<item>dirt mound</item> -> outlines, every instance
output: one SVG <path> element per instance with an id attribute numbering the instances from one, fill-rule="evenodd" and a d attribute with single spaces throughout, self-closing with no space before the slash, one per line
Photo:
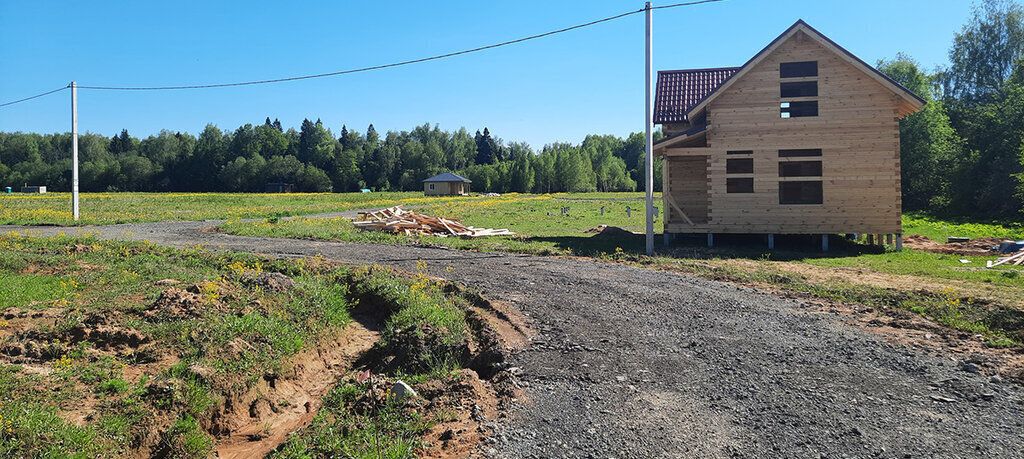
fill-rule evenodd
<path id="1" fill-rule="evenodd" d="M 430 380 L 422 384 L 416 385 L 415 390 L 425 399 L 431 401 L 424 407 L 430 418 L 441 412 L 453 413 L 454 418 L 435 424 L 425 436 L 429 446 L 417 453 L 418 457 L 431 458 L 471 457 L 473 452 L 488 434 L 492 433 L 486 423 L 499 415 L 502 396 L 498 394 L 472 370 L 463 369 L 442 380 Z"/>
<path id="2" fill-rule="evenodd" d="M 973 239 L 967 242 L 957 242 L 943 243 L 935 241 L 925 236 L 916 234 L 905 235 L 903 241 L 905 247 L 917 250 L 938 253 L 975 256 L 989 256 L 997 254 L 997 250 L 993 250 L 993 247 L 997 247 L 1005 239 L 995 238 L 981 238 Z"/>
<path id="3" fill-rule="evenodd" d="M 412 373 L 429 371 L 436 363 L 436 359 L 440 356 L 453 356 L 459 361 L 468 361 L 470 356 L 470 345 L 468 339 L 453 343 L 445 343 L 444 338 L 450 334 L 446 329 L 436 329 L 428 324 L 424 325 L 415 324 L 404 329 L 395 330 L 386 344 L 381 349 L 384 355 L 393 356 L 387 364 L 389 372 L 399 369 Z"/>
<path id="4" fill-rule="evenodd" d="M 293 279 L 286 275 L 274 272 L 245 272 L 240 276 L 240 280 L 247 285 L 252 285 L 257 286 L 266 291 L 286 292 L 296 287 L 296 285 Z"/>
<path id="5" fill-rule="evenodd" d="M 63 310 L 55 308 L 43 310 L 24 310 L 12 307 L 0 312 L 0 317 L 6 320 L 30 318 L 35 319 L 50 319 L 62 316 Z"/>
<path id="6" fill-rule="evenodd" d="M 592 228 L 584 231 L 584 233 L 589 233 L 601 236 L 615 236 L 632 235 L 637 234 L 619 227 L 614 226 L 602 225 L 597 226 L 599 227 Z"/>
<path id="7" fill-rule="evenodd" d="M 136 348 L 142 345 L 151 342 L 152 338 L 148 335 L 133 329 L 107 324 L 94 324 L 80 323 L 75 325 L 65 334 L 68 342 L 73 343 L 84 341 L 91 342 L 97 349 Z"/>
<path id="8" fill-rule="evenodd" d="M 57 359 L 66 354 L 73 345 L 82 342 L 88 342 L 96 349 L 102 351 L 114 351 L 137 348 L 152 341 L 152 337 L 137 330 L 120 325 L 117 315 L 92 314 L 62 331 L 56 332 L 35 328 L 28 328 L 14 334 L 11 340 L 0 349 L 0 353 L 5 355 L 17 362 L 42 362 Z"/>
<path id="9" fill-rule="evenodd" d="M 156 322 L 191 319 L 200 317 L 211 305 L 215 306 L 216 300 L 221 294 L 211 287 L 204 297 L 202 284 L 195 284 L 186 289 L 170 288 L 162 292 L 154 302 L 140 314 L 148 320 Z"/>

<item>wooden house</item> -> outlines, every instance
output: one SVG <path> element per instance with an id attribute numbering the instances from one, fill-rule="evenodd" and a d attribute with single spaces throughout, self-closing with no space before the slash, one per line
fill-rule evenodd
<path id="1" fill-rule="evenodd" d="M 470 180 L 449 172 L 441 174 L 424 180 L 424 192 L 426 196 L 455 196 L 468 194 L 469 188 Z"/>
<path id="2" fill-rule="evenodd" d="M 654 122 L 661 125 L 666 137 L 654 145 L 654 154 L 663 158 L 664 234 L 707 233 L 709 246 L 715 233 L 766 234 L 772 247 L 775 234 L 820 234 L 827 250 L 827 235 L 843 233 L 868 234 L 879 240 L 884 234 L 901 246 L 901 212 L 899 119 L 922 108 L 925 101 L 800 20 L 740 67 L 659 71 L 656 90 Z"/>

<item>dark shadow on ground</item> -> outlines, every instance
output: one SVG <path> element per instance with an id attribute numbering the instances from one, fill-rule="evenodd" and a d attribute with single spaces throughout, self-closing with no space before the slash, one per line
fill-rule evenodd
<path id="1" fill-rule="evenodd" d="M 809 259 L 854 257 L 865 254 L 880 254 L 886 251 L 885 247 L 860 244 L 836 234 L 829 237 L 829 249 L 826 253 L 821 250 L 821 235 L 775 235 L 775 249 L 768 250 L 766 235 L 728 234 L 715 234 L 713 247 L 707 247 L 707 234 L 679 235 L 668 246 L 664 246 L 662 234 L 655 234 L 655 253 L 664 256 L 693 259 L 735 258 L 757 260 L 792 261 Z M 599 235 L 589 235 L 553 237 L 533 237 L 529 240 L 553 243 L 558 248 L 571 250 L 574 255 L 585 256 L 598 256 L 615 253 L 619 249 L 628 255 L 639 255 L 645 252 L 645 238 L 644 234 L 615 236 Z"/>

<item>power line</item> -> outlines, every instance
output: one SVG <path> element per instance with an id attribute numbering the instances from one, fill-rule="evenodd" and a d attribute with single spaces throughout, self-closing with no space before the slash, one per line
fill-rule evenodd
<path id="1" fill-rule="evenodd" d="M 341 71 L 292 77 L 242 82 L 214 84 L 150 87 L 130 87 L 96 86 L 79 85 L 78 89 L 107 90 L 137 90 L 141 91 L 203 89 L 265 84 L 319 78 L 364 72 L 408 65 L 478 52 L 541 38 L 595 25 L 646 11 L 646 7 L 636 10 L 556 30 L 490 45 L 417 59 Z M 659 6 L 652 6 L 651 9 L 664 9 L 718 2 L 725 0 L 699 0 L 695 1 Z M 69 85 L 55 90 L 22 99 L 0 104 L 0 107 L 11 105 L 47 95 L 69 88 Z"/>
<path id="2" fill-rule="evenodd" d="M 669 8 L 673 8 L 685 6 L 689 6 L 701 4 L 719 2 L 725 0 L 699 0 L 701 1 L 696 1 L 659 6 L 652 6 L 651 9 L 653 10 Z M 642 8 L 641 11 L 645 11 Z"/>
<path id="3" fill-rule="evenodd" d="M 462 55 L 510 45 L 566 32 L 610 21 L 645 11 L 644 8 L 548 32 L 490 45 L 438 55 L 393 63 L 327 73 L 283 78 L 231 83 L 153 87 L 128 87 L 92 86 L 80 85 L 79 89 L 110 90 L 169 90 L 202 89 L 254 85 L 292 81 L 343 75 L 408 65 Z M 654 7 L 652 9 L 672 8 L 724 1 L 725 0 L 701 0 L 697 1 Z"/>
<path id="4" fill-rule="evenodd" d="M 11 105 L 41 97 L 61 91 L 70 88 L 70 85 L 68 85 L 63 87 L 43 93 L 21 99 L 1 104 L 0 103 L 0 107 Z"/>

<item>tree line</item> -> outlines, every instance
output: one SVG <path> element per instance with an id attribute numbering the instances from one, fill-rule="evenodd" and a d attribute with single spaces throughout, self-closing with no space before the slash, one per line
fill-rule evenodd
<path id="1" fill-rule="evenodd" d="M 909 56 L 899 53 L 894 59 L 879 61 L 878 69 L 928 101 L 921 111 L 904 118 L 900 123 L 903 201 L 904 210 L 928 210 L 936 215 L 994 219 L 1019 218 L 1024 204 L 1024 10 L 1018 2 L 1003 0 L 987 0 L 975 5 L 971 18 L 954 37 L 949 53 L 950 66 L 928 72 Z"/>
<path id="2" fill-rule="evenodd" d="M 342 126 L 337 136 L 320 121 L 303 120 L 299 129 L 283 129 L 281 122 L 268 117 L 262 125 L 247 124 L 227 133 L 210 124 L 197 137 L 187 133 L 164 131 L 139 140 L 125 130 L 111 138 L 96 134 L 79 135 L 80 189 L 84 191 L 196 191 L 261 192 L 268 183 L 291 183 L 300 192 L 350 192 L 368 188 L 377 191 L 421 191 L 423 179 L 451 170 L 472 180 L 472 190 L 502 192 L 538 192 L 635 191 L 642 182 L 644 135 L 638 132 L 625 139 L 609 135 L 588 135 L 580 144 L 554 143 L 536 152 L 523 142 L 507 143 L 491 135 L 488 127 L 472 135 L 464 128 L 450 133 L 428 123 L 408 131 L 390 131 L 381 136 L 371 124 L 363 134 Z M 20 133 L 0 133 L 0 183 L 5 186 L 44 185 L 55 191 L 70 190 L 70 133 L 46 134 Z"/>

